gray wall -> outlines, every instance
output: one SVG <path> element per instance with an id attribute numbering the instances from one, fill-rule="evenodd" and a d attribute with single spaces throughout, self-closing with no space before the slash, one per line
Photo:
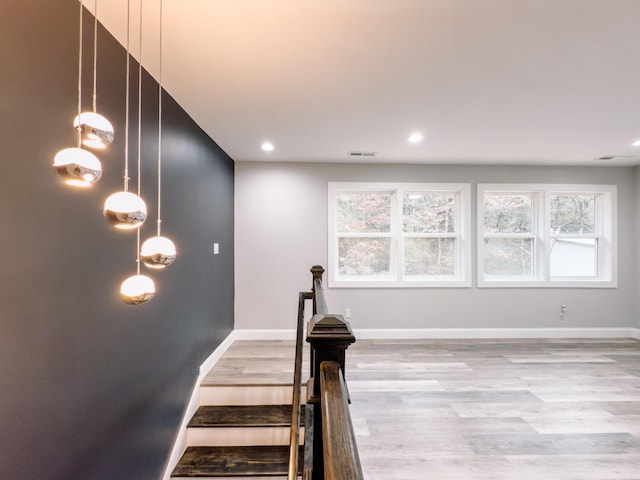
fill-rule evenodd
<path id="1" fill-rule="evenodd" d="M 351 326 L 363 329 L 406 328 L 521 328 L 634 327 L 637 308 L 635 284 L 635 247 L 636 229 L 634 225 L 637 184 L 633 168 L 581 167 L 431 166 L 352 165 L 236 162 L 236 329 L 293 328 L 296 316 L 296 292 L 310 289 L 308 269 L 313 264 L 327 265 L 327 182 L 334 181 L 465 182 L 472 183 L 472 199 L 475 199 L 476 184 L 484 182 L 613 184 L 618 186 L 618 252 L 619 258 L 618 289 L 519 289 L 477 289 L 474 269 L 474 288 L 396 289 L 329 288 L 326 293 L 331 310 L 342 314 L 347 307 L 352 309 Z M 561 322 L 559 313 L 559 304 L 568 305 L 568 314 Z"/>
<path id="2" fill-rule="evenodd" d="M 2 174 L 0 178 L 0 249 L 3 253 L 0 281 L 0 479 L 147 479 L 160 478 L 201 364 L 233 328 L 233 163 L 167 94 L 164 98 L 163 232 L 176 242 L 179 254 L 176 263 L 163 272 L 147 273 L 156 280 L 157 295 L 148 305 L 128 306 L 117 297 L 121 281 L 135 272 L 136 242 L 134 233 L 116 232 L 101 216 L 103 201 L 109 194 L 123 188 L 125 50 L 100 28 L 98 107 L 116 125 L 116 142 L 101 158 L 106 174 L 91 190 L 73 190 L 62 185 L 51 166 L 57 150 L 75 145 L 71 122 L 76 112 L 78 2 L 74 0 L 3 1 L 0 19 L 0 137 Z M 142 233 L 143 239 L 155 234 L 156 202 L 157 85 L 145 75 L 143 91 L 143 195 L 151 211 Z M 90 109 L 92 17 L 85 15 L 85 52 L 84 105 Z M 135 164 L 137 120 L 137 67 L 132 64 L 132 158 Z M 211 243 L 221 243 L 221 255 L 211 255 Z"/>

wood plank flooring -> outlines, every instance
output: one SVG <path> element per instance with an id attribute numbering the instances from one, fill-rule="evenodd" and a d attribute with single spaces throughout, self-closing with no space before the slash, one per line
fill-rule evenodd
<path id="1" fill-rule="evenodd" d="M 346 376 L 352 400 L 351 411 L 366 480 L 413 480 L 417 479 L 456 480 L 640 480 L 640 342 L 628 339 L 548 340 L 358 340 L 347 352 Z M 293 366 L 293 341 L 239 341 L 234 343 L 205 379 L 210 384 L 244 384 L 254 382 L 291 382 Z"/>

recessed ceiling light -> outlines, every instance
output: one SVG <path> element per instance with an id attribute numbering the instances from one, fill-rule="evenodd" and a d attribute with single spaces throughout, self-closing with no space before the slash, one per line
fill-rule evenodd
<path id="1" fill-rule="evenodd" d="M 599 157 L 595 158 L 595 160 L 605 161 L 614 160 L 624 160 L 633 157 L 630 155 L 606 155 Z"/>
<path id="2" fill-rule="evenodd" d="M 377 155 L 377 152 L 369 151 L 350 151 L 349 150 L 348 155 L 354 157 L 372 157 Z"/>
<path id="3" fill-rule="evenodd" d="M 413 143 L 413 144 L 421 142 L 423 139 L 424 138 L 422 134 L 418 132 L 413 132 L 408 138 L 409 143 Z"/>
<path id="4" fill-rule="evenodd" d="M 640 147 L 640 139 L 639 139 L 635 141 L 631 144 L 631 145 L 635 147 Z"/>
<path id="5" fill-rule="evenodd" d="M 266 141 L 268 142 L 263 142 L 261 146 L 261 149 L 266 152 L 270 152 L 274 150 L 274 145 L 270 142 Z"/>

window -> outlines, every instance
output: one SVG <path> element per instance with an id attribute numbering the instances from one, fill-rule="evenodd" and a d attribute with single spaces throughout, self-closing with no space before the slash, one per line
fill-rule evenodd
<path id="1" fill-rule="evenodd" d="M 615 216 L 616 186 L 564 185 L 478 185 L 478 286 L 521 287 L 527 286 L 616 287 L 616 267 Z"/>
<path id="2" fill-rule="evenodd" d="M 425 286 L 470 287 L 470 185 L 445 184 L 329 183 L 329 286 L 420 287 Z"/>

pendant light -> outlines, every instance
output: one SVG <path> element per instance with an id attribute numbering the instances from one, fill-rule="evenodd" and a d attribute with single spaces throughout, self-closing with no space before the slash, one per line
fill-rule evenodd
<path id="1" fill-rule="evenodd" d="M 144 200 L 139 196 L 128 191 L 129 178 L 128 173 L 129 137 L 129 111 L 130 89 L 130 52 L 129 48 L 130 24 L 130 0 L 127 0 L 127 51 L 126 78 L 125 149 L 124 184 L 123 191 L 112 194 L 105 201 L 103 213 L 106 219 L 115 227 L 122 230 L 130 230 L 140 227 L 147 217 L 147 209 Z M 142 47 L 140 44 L 140 63 Z"/>
<path id="2" fill-rule="evenodd" d="M 98 13 L 98 0 L 94 1 L 94 19 L 93 60 L 93 111 L 79 113 L 74 120 L 74 127 L 79 130 L 83 144 L 88 147 L 98 149 L 103 149 L 114 140 L 114 128 L 107 118 L 97 113 L 97 39 L 98 23 L 97 19 Z"/>
<path id="3" fill-rule="evenodd" d="M 83 150 L 79 143 L 78 147 L 66 148 L 58 152 L 54 158 L 54 169 L 63 179 L 66 184 L 71 186 L 88 187 L 100 179 L 102 174 L 102 168 L 99 159 L 93 154 L 87 150 Z"/>
<path id="4" fill-rule="evenodd" d="M 98 158 L 90 152 L 82 149 L 80 126 L 77 127 L 77 146 L 63 149 L 55 155 L 53 166 L 55 170 L 62 178 L 65 183 L 71 186 L 84 187 L 89 187 L 100 179 L 102 175 L 102 167 Z M 78 115 L 80 115 L 82 108 L 82 54 L 83 32 L 82 24 L 83 22 L 83 2 L 80 0 L 79 27 L 79 47 L 78 70 Z"/>
<path id="5" fill-rule="evenodd" d="M 122 299 L 125 303 L 136 305 L 149 301 L 155 295 L 155 286 L 152 279 L 144 275 L 140 275 L 140 227 L 137 231 L 136 256 L 136 275 L 129 277 L 121 284 L 120 295 Z M 142 117 L 141 113 L 142 105 L 142 19 L 142 0 L 140 0 L 140 23 L 139 27 L 140 43 L 140 48 L 138 70 L 138 118 L 137 173 L 137 182 L 138 198 L 140 198 L 141 188 L 141 136 L 142 132 L 141 125 Z"/>
<path id="6" fill-rule="evenodd" d="M 155 286 L 152 279 L 144 275 L 136 275 L 127 278 L 121 285 L 120 294 L 121 297 L 124 302 L 132 305 L 136 305 L 147 302 L 152 299 L 155 293 Z"/>
<path id="7" fill-rule="evenodd" d="M 146 302 L 152 299 L 155 294 L 155 286 L 153 281 L 150 277 L 140 274 L 140 231 L 138 228 L 137 235 L 137 240 L 138 254 L 136 262 L 137 266 L 136 275 L 130 276 L 122 282 L 120 289 L 120 297 L 125 303 L 133 305 L 138 305 Z"/>
<path id="8" fill-rule="evenodd" d="M 155 269 L 161 269 L 171 264 L 175 261 L 177 253 L 175 244 L 168 238 L 161 235 L 161 168 L 162 164 L 161 160 L 162 156 L 161 152 L 162 128 L 162 22 L 163 18 L 162 13 L 162 0 L 160 0 L 160 15 L 159 66 L 158 95 L 158 164 L 157 169 L 158 175 L 157 196 L 157 235 L 148 239 L 142 244 L 141 253 L 141 258 L 146 266 Z"/>

